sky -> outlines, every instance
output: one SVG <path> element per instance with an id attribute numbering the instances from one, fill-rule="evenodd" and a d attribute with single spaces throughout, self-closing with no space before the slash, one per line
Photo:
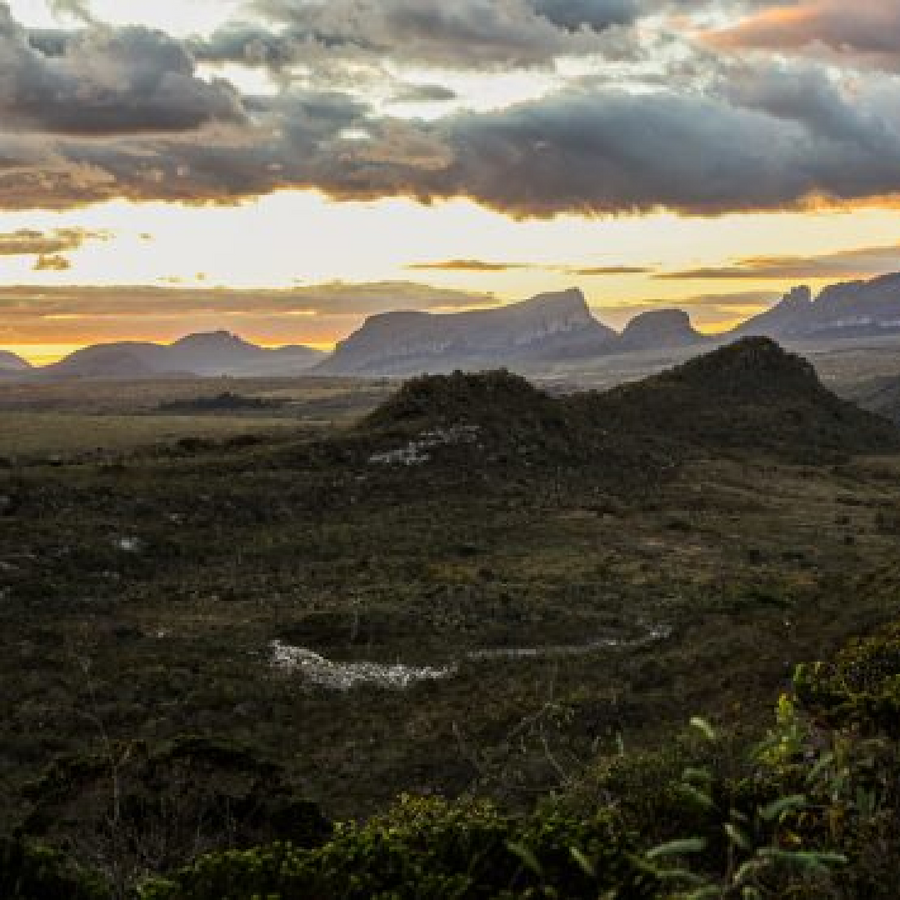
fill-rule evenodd
<path id="1" fill-rule="evenodd" d="M 502 303 L 578 285 L 601 320 L 618 327 L 644 309 L 679 306 L 705 331 L 721 331 L 769 305 L 796 283 L 813 287 L 900 270 L 900 0 L 453 0 L 0 0 L 0 345 L 41 362 L 90 342 L 124 339 L 171 340 L 196 329 L 225 328 L 262 343 L 333 344 L 373 313 L 397 308 L 444 312 Z"/>

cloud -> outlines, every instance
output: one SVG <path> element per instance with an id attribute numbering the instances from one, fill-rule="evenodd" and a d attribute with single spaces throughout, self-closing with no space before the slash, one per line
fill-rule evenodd
<path id="1" fill-rule="evenodd" d="M 30 320 L 49 316 L 74 315 L 91 319 L 123 317 L 195 316 L 203 314 L 293 316 L 361 316 L 396 310 L 442 311 L 496 305 L 496 298 L 489 294 L 459 291 L 405 282 L 384 282 L 355 284 L 338 282 L 285 289 L 244 290 L 221 288 L 180 288 L 137 285 L 101 286 L 16 286 L 0 287 L 0 303 L 10 304 L 3 314 Z"/>
<path id="2" fill-rule="evenodd" d="M 806 61 L 720 57 L 679 44 L 676 52 L 640 61 L 643 82 L 627 68 L 559 82 L 560 88 L 515 105 L 478 112 L 457 110 L 430 121 L 386 115 L 363 88 L 323 90 L 297 84 L 267 96 L 240 95 L 228 82 L 201 78 L 190 46 L 149 28 L 90 25 L 76 32 L 26 33 L 0 5 L 0 209 L 61 209 L 117 198 L 195 203 L 232 203 L 283 189 L 315 189 L 342 201 L 408 197 L 425 203 L 463 197 L 515 217 L 644 213 L 663 209 L 702 215 L 872 201 L 887 202 L 900 194 L 900 81 L 883 73 L 851 74 Z M 292 42 L 285 60 L 306 61 L 313 69 L 334 54 L 363 52 L 383 67 L 416 61 L 425 68 L 444 65 L 475 67 L 489 73 L 504 65 L 549 64 L 575 49 L 595 54 L 620 21 L 672 7 L 664 2 L 631 3 L 462 0 L 453 4 L 423 4 L 417 0 L 331 0 L 255 0 L 256 24 L 227 27 L 207 43 L 207 52 L 232 38 L 232 50 L 250 45 L 271 61 L 266 34 Z M 418 88 L 438 100 L 443 89 L 426 83 Z"/>
<path id="3" fill-rule="evenodd" d="M 344 337 L 358 326 L 366 316 L 394 310 L 452 311 L 497 305 L 493 295 L 450 290 L 405 282 L 385 282 L 366 284 L 335 283 L 304 286 L 282 290 L 232 290 L 221 288 L 152 287 L 123 285 L 106 287 L 56 286 L 22 286 L 0 287 L 0 304 L 7 343 L 91 343 L 103 340 L 148 339 L 174 339 L 190 331 L 226 328 L 255 339 L 279 343 L 329 343 Z"/>
<path id="4" fill-rule="evenodd" d="M 861 56 L 896 66 L 900 61 L 900 4 L 895 0 L 859 0 L 849 3 L 844 0 L 803 0 L 793 3 L 781 3 L 770 9 L 763 9 L 734 26 L 707 34 L 707 40 L 714 46 L 728 50 L 750 48 L 785 51 L 829 49 L 844 56 Z"/>
<path id="5" fill-rule="evenodd" d="M 399 104 L 409 103 L 414 104 L 428 104 L 449 102 L 457 99 L 457 93 L 444 86 L 435 84 L 411 84 L 400 87 L 391 99 L 392 103 Z"/>
<path id="6" fill-rule="evenodd" d="M 559 56 L 599 53 L 603 48 L 603 33 L 612 26 L 630 23 L 637 13 L 637 5 L 629 0 L 456 0 L 452 3 L 425 4 L 418 0 L 318 0 L 257 0 L 250 5 L 250 13 L 273 24 L 269 30 L 255 23 L 232 23 L 215 34 L 208 42 L 195 45 L 199 57 L 213 61 L 243 61 L 279 68 L 287 64 L 302 65 L 305 57 L 323 49 L 333 56 L 389 58 L 395 62 L 456 68 L 549 66 Z"/>
<path id="7" fill-rule="evenodd" d="M 455 271 L 488 273 L 527 269 L 567 273 L 571 275 L 587 277 L 646 274 L 655 270 L 643 267 L 623 266 L 578 267 L 574 266 L 533 263 L 518 263 L 500 262 L 466 259 L 456 259 L 444 261 L 412 264 L 406 267 L 410 270 L 427 271 Z"/>
<path id="8" fill-rule="evenodd" d="M 531 0 L 531 4 L 537 13 L 557 25 L 571 30 L 575 30 L 586 27 L 600 32 L 614 25 L 628 25 L 640 16 L 640 5 L 638 0 Z"/>
<path id="9" fill-rule="evenodd" d="M 59 253 L 77 250 L 85 243 L 92 240 L 107 240 L 111 236 L 108 232 L 94 231 L 77 228 L 65 228 L 46 232 L 24 229 L 9 233 L 0 234 L 0 256 L 38 256 L 50 258 Z"/>
<path id="10" fill-rule="evenodd" d="M 567 270 L 572 274 L 586 277 L 601 276 L 632 275 L 652 273 L 655 270 L 645 267 L 623 266 L 602 266 L 600 267 L 572 268 Z"/>
<path id="11" fill-rule="evenodd" d="M 34 271 L 65 271 L 71 269 L 71 263 L 65 256 L 58 254 L 45 254 L 38 257 L 33 267 Z"/>
<path id="12" fill-rule="evenodd" d="M 759 291 L 749 291 L 729 294 L 705 294 L 677 299 L 650 299 L 639 303 L 607 304 L 593 308 L 594 313 L 613 327 L 621 328 L 637 315 L 662 309 L 681 309 L 689 314 L 694 325 L 712 331 L 723 331 L 736 325 L 747 318 L 763 312 L 780 299 L 780 295 Z"/>
<path id="13" fill-rule="evenodd" d="M 411 264 L 406 268 L 415 271 L 452 271 L 475 272 L 502 272 L 511 270 L 535 268 L 536 267 L 528 264 L 495 262 L 467 259 L 458 259 L 445 261 Z"/>
<path id="14" fill-rule="evenodd" d="M 242 123 L 246 118 L 237 91 L 224 80 L 206 81 L 196 76 L 196 64 L 181 44 L 161 32 L 137 26 L 116 29 L 98 26 L 70 33 L 49 48 L 46 36 L 32 45 L 27 32 L 14 20 L 7 4 L 0 2 L 0 115 L 5 130 L 51 134 L 97 136 L 142 133 L 191 131 L 213 122 Z"/>
<path id="15" fill-rule="evenodd" d="M 654 276 L 659 279 L 670 280 L 722 280 L 739 279 L 762 280 L 852 278 L 861 276 L 882 274 L 900 269 L 900 244 L 882 247 L 864 248 L 807 257 L 781 256 L 752 257 L 739 260 L 730 265 L 662 273 Z"/>

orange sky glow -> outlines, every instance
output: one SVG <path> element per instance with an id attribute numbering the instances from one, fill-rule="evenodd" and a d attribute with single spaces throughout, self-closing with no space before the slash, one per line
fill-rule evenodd
<path id="1" fill-rule="evenodd" d="M 900 149 L 900 81 L 876 35 L 900 15 L 900 2 L 861 3 L 857 22 L 829 0 L 757 7 L 707 0 L 687 14 L 660 0 L 618 2 L 574 3 L 516 0 L 480 7 L 479 0 L 432 8 L 429 29 L 420 33 L 403 0 L 364 9 L 357 0 L 334 3 L 148 2 L 13 0 L 0 6 L 0 77 L 15 84 L 16 64 L 35 82 L 1 100 L 0 155 L 15 162 L 0 164 L 0 346 L 43 364 L 88 343 L 116 340 L 173 340 L 191 331 L 224 328 L 266 345 L 306 343 L 327 349 L 371 314 L 396 308 L 446 312 L 519 300 L 538 293 L 580 285 L 599 318 L 617 328 L 643 309 L 678 305 L 707 333 L 722 331 L 771 304 L 795 284 L 825 285 L 900 269 Z M 483 31 L 469 32 L 469 9 Z M 53 106 L 71 84 L 72 99 Z"/>

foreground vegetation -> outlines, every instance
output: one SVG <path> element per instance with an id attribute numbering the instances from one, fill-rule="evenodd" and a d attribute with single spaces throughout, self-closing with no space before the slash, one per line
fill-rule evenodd
<path id="1" fill-rule="evenodd" d="M 824 392 L 809 369 L 765 342 L 753 342 L 628 389 L 554 400 L 506 374 L 421 379 L 349 430 L 229 443 L 191 441 L 91 458 L 13 464 L 0 472 L 0 587 L 3 636 L 0 753 L 6 896 L 112 896 L 182 897 L 319 896 L 655 896 L 754 889 L 766 896 L 856 896 L 890 887 L 895 810 L 890 651 L 868 686 L 840 695 L 850 657 L 790 679 L 796 661 L 832 658 L 852 635 L 871 634 L 897 615 L 896 535 L 900 529 L 900 439 L 891 427 Z M 716 724 L 684 729 L 690 713 Z M 784 691 L 776 724 L 770 722 L 771 703 Z"/>
<path id="2" fill-rule="evenodd" d="M 894 897 L 900 873 L 900 797 L 896 788 L 900 771 L 900 624 L 878 635 L 849 645 L 831 662 L 797 667 L 792 690 L 780 698 L 774 723 L 762 740 L 750 746 L 718 732 L 702 718 L 668 750 L 620 755 L 585 770 L 567 789 L 546 798 L 529 815 L 512 815 L 483 800 L 404 796 L 390 811 L 362 823 L 328 824 L 309 803 L 277 811 L 278 782 L 270 783 L 266 809 L 231 807 L 242 830 L 255 820 L 283 830 L 280 841 L 239 849 L 253 841 L 247 834 L 231 833 L 234 849 L 202 855 L 167 876 L 117 883 L 108 868 L 104 877 L 22 836 L 0 846 L 0 886 L 5 897 L 99 899 L 137 895 L 144 900 L 239 900 L 254 897 L 433 898 L 572 897 L 596 898 L 715 897 Z M 146 795 L 142 805 L 129 793 L 107 796 L 109 818 L 117 817 L 105 863 L 120 863 L 155 843 L 161 826 L 173 829 L 173 821 L 159 821 L 160 803 L 175 796 L 169 781 L 162 795 Z M 234 751 L 194 746 L 191 754 L 236 762 Z M 223 798 L 208 794 L 205 815 Z M 115 802 L 129 806 L 116 813 Z"/>

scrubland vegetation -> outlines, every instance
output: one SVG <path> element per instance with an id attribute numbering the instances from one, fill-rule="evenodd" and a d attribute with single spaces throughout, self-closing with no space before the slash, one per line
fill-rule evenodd
<path id="1" fill-rule="evenodd" d="M 829 395 L 809 368 L 766 341 L 750 341 L 614 393 L 551 398 L 507 373 L 418 379 L 355 423 L 236 441 L 182 441 L 82 458 L 17 460 L 0 471 L 0 590 L 4 637 L 0 785 L 3 795 L 0 895 L 20 898 L 481 897 L 893 897 L 898 877 L 896 684 L 900 678 L 897 537 L 900 514 L 900 436 L 891 425 Z M 359 676 L 350 687 L 315 680 L 324 664 L 330 672 L 435 671 L 392 687 Z M 285 646 L 311 664 L 281 665 Z"/>

